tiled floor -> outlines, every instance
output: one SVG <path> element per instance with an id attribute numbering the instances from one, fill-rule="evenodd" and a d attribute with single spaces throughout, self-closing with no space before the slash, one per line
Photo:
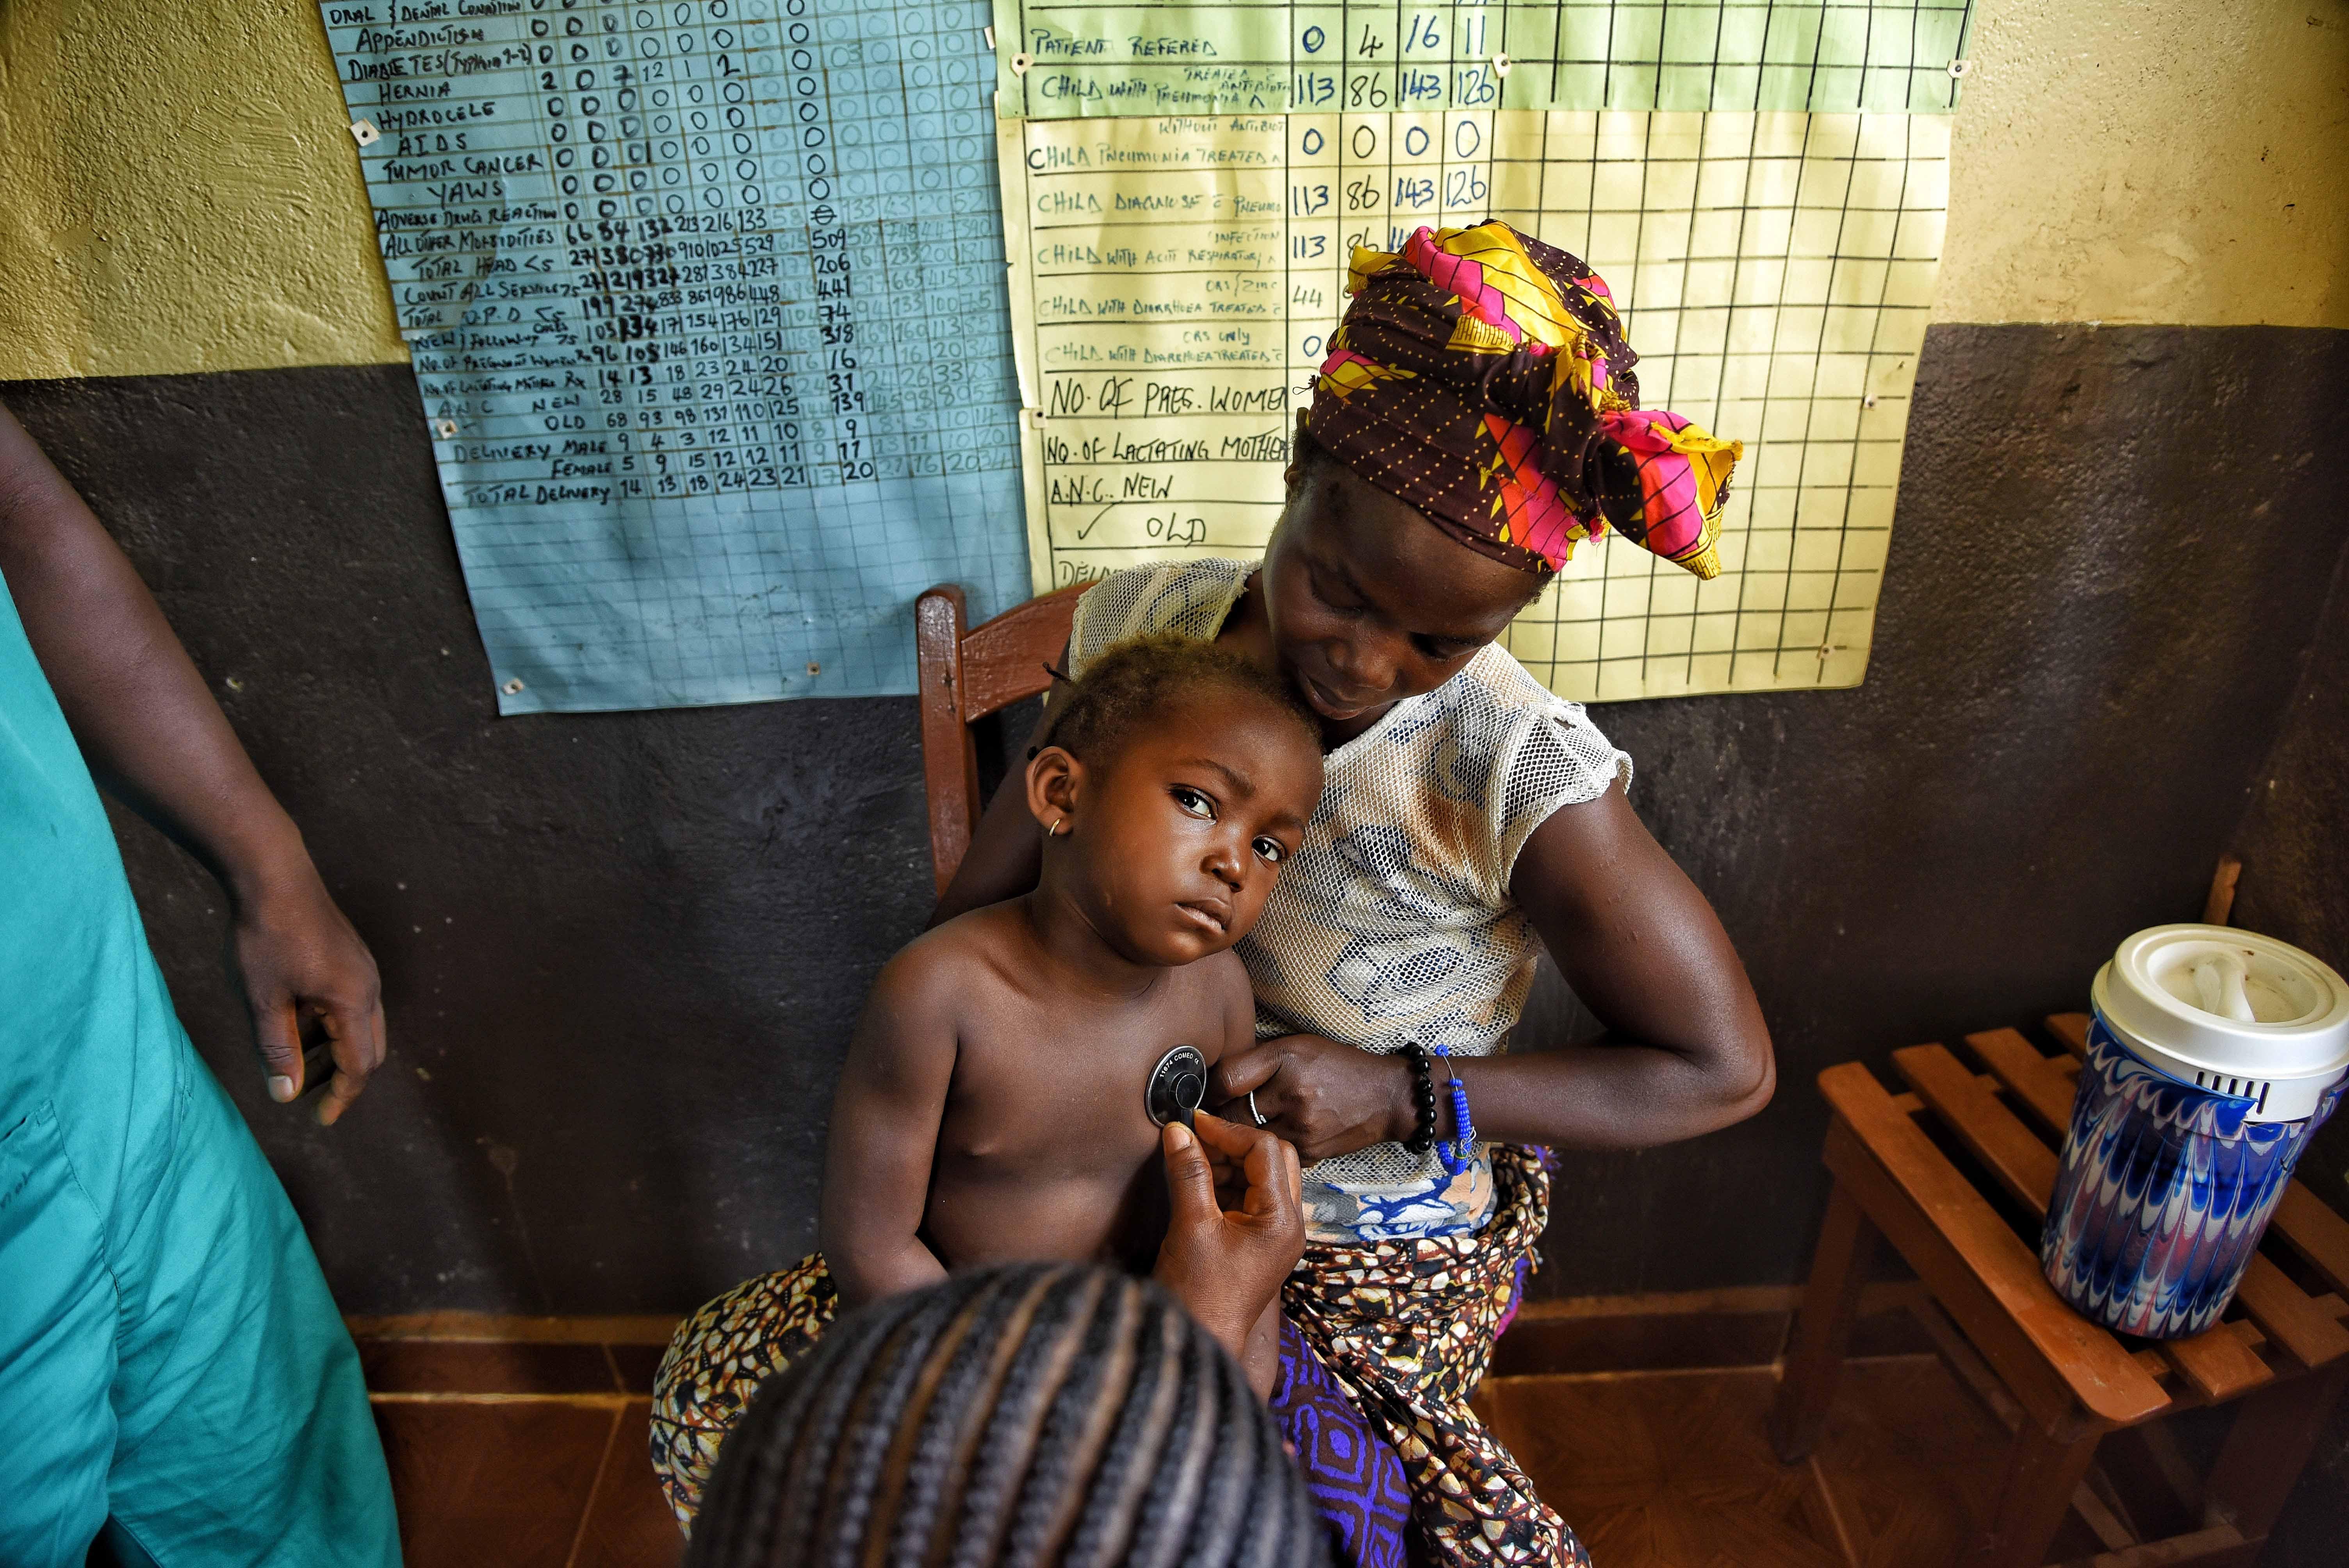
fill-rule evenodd
<path id="1" fill-rule="evenodd" d="M 1857 1362 L 1847 1367 L 1826 1438 L 1807 1464 L 1783 1467 L 1769 1449 L 1762 1428 L 1777 1380 L 1771 1368 L 1488 1378 L 1478 1406 L 1524 1463 L 1541 1494 L 1574 1525 L 1601 1568 L 1933 1568 L 1954 1562 L 1998 1481 L 2006 1433 L 1940 1361 L 1925 1356 Z M 2057 1561 L 2098 1550 L 2075 1520 L 2053 1555 Z"/>
<path id="2" fill-rule="evenodd" d="M 1826 1438 L 1812 1462 L 1780 1466 L 1761 1434 L 1776 1375 L 1767 1367 L 1489 1377 L 1478 1403 L 1552 1502 L 1576 1526 L 1602 1568 L 1927 1568 L 1952 1561 L 1997 1478 L 2003 1430 L 1939 1359 L 1910 1355 L 1853 1362 Z M 396 1486 L 410 1568 L 495 1564 L 523 1568 L 670 1568 L 681 1548 L 646 1460 L 647 1387 L 656 1352 L 649 1345 L 418 1343 L 361 1339 Z M 2096 1549 L 2084 1534 L 2059 1542 L 2058 1559 Z"/>
<path id="3" fill-rule="evenodd" d="M 373 1336 L 361 1330 L 359 1344 L 398 1504 L 405 1554 L 410 1568 L 671 1568 L 682 1555 L 681 1539 L 652 1476 L 647 1449 L 649 1381 L 658 1356 L 657 1343 L 502 1343 Z"/>

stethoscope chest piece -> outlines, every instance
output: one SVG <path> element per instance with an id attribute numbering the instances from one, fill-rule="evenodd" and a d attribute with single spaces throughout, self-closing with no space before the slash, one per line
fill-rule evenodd
<path id="1" fill-rule="evenodd" d="M 1146 1091 L 1146 1106 L 1153 1121 L 1161 1126 L 1178 1120 L 1187 1127 L 1195 1125 L 1195 1117 L 1204 1099 L 1207 1067 L 1203 1055 L 1195 1047 L 1182 1045 L 1170 1049 L 1154 1068 Z"/>

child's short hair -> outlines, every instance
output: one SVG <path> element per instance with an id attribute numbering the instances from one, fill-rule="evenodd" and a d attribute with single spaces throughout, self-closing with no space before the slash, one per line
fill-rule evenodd
<path id="1" fill-rule="evenodd" d="M 1097 655 L 1080 676 L 1053 695 L 1048 728 L 1038 746 L 1058 746 L 1081 760 L 1099 765 L 1112 758 L 1139 726 L 1176 701 L 1210 688 L 1257 698 L 1295 722 L 1319 755 L 1319 727 L 1310 709 L 1284 680 L 1259 668 L 1241 655 L 1215 644 L 1162 633 L 1117 643 Z"/>

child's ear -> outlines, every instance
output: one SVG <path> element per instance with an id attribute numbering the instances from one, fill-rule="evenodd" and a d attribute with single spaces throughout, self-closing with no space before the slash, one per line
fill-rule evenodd
<path id="1" fill-rule="evenodd" d="M 1084 779 L 1084 765 L 1065 749 L 1055 746 L 1043 747 L 1028 764 L 1026 777 L 1028 805 L 1032 816 L 1049 832 L 1055 830 L 1054 825 L 1072 817 Z"/>

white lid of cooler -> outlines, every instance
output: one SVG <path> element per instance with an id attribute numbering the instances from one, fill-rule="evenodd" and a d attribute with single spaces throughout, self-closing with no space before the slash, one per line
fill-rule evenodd
<path id="1" fill-rule="evenodd" d="M 2094 1001 L 2108 1023 L 2132 1040 L 2196 1067 L 2240 1078 L 2263 1079 L 2332 1078 L 2349 1066 L 2349 983 L 2328 965 L 2289 944 L 2240 929 L 2199 924 L 2173 924 L 2147 929 L 2127 937 L 2095 979 Z"/>

